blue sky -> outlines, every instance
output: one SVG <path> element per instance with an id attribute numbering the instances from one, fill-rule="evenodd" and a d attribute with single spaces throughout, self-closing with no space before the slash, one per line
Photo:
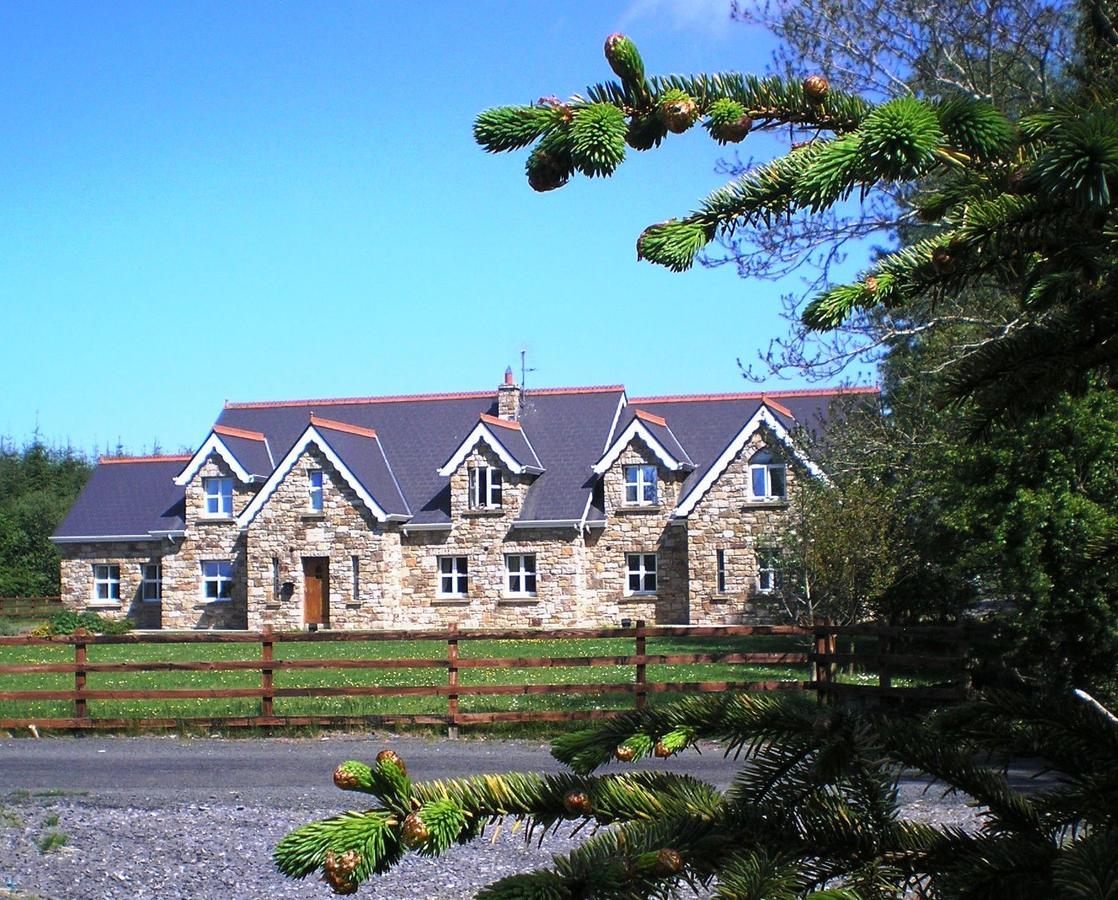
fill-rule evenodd
<path id="1" fill-rule="evenodd" d="M 44 438 L 82 448 L 174 449 L 199 443 L 224 401 L 486 389 L 528 348 L 531 386 L 624 382 L 633 394 L 733 391 L 745 387 L 736 365 L 783 331 L 776 284 L 743 282 L 728 268 L 677 275 L 635 260 L 634 240 L 646 225 L 685 212 L 721 180 L 713 169 L 722 151 L 698 129 L 649 154 L 634 154 L 611 180 L 579 180 L 549 195 L 532 193 L 523 177 L 524 154 L 486 155 L 471 140 L 471 122 L 483 107 L 571 94 L 611 75 L 600 51 L 606 34 L 622 29 L 639 43 L 650 72 L 763 69 L 770 51 L 768 36 L 728 21 L 728 2 L 685 0 L 423 3 L 220 3 L 7 4 L 0 8 L 0 105 L 6 116 L 0 135 L 0 291 L 2 295 L 0 433 L 22 442 L 37 425 Z M 768 155 L 776 145 L 754 136 L 742 152 Z"/>

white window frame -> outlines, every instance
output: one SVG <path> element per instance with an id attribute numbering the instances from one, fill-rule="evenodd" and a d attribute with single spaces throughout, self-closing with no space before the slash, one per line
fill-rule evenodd
<path id="1" fill-rule="evenodd" d="M 630 552 L 626 556 L 625 596 L 655 596 L 658 589 L 658 553 Z M 631 586 L 633 575 L 639 579 L 640 588 L 635 590 Z M 648 586 L 651 578 L 651 587 Z"/>
<path id="2" fill-rule="evenodd" d="M 782 501 L 787 499 L 787 466 L 783 463 L 767 461 L 762 463 L 750 464 L 749 469 L 749 488 L 750 498 L 754 501 Z M 773 493 L 773 477 L 775 472 L 779 472 L 779 480 L 782 489 L 780 493 Z M 757 494 L 756 489 L 756 482 L 759 475 L 762 480 L 764 489 L 764 494 Z"/>
<path id="3" fill-rule="evenodd" d="M 468 557 L 463 555 L 441 555 L 437 557 L 436 588 L 436 597 L 447 599 L 461 599 L 468 596 L 469 588 L 469 564 Z M 444 584 L 449 585 L 450 590 L 444 589 Z"/>
<path id="4" fill-rule="evenodd" d="M 727 557 L 725 548 L 720 548 L 716 550 L 716 592 L 719 594 L 726 594 L 728 585 L 727 568 Z"/>
<path id="5" fill-rule="evenodd" d="M 308 507 L 311 512 L 318 513 L 323 511 L 323 505 L 324 501 L 323 496 L 324 475 L 322 469 L 310 469 L 308 472 L 308 482 L 309 486 L 308 497 Z"/>
<path id="6" fill-rule="evenodd" d="M 162 565 L 158 562 L 141 564 L 141 576 L 140 599 L 144 602 L 162 602 Z M 154 596 L 148 597 L 148 586 L 153 586 Z"/>
<path id="7" fill-rule="evenodd" d="M 502 507 L 503 499 L 503 485 L 502 470 L 496 467 L 486 466 L 469 468 L 469 506 L 473 509 L 498 509 Z"/>
<path id="8" fill-rule="evenodd" d="M 767 548 L 757 550 L 757 564 L 758 568 L 757 581 L 757 593 L 762 594 L 773 594 L 780 590 L 782 573 L 780 552 L 776 549 Z"/>
<path id="9" fill-rule="evenodd" d="M 202 600 L 207 603 L 230 602 L 232 598 L 233 580 L 233 566 L 230 560 L 219 559 L 221 560 L 205 560 L 201 561 L 202 573 Z M 214 585 L 215 596 L 210 596 L 209 589 L 210 584 Z M 226 590 L 228 595 L 221 596 Z"/>
<path id="10" fill-rule="evenodd" d="M 505 595 L 509 597 L 537 597 L 538 578 L 535 553 L 505 554 Z"/>
<path id="11" fill-rule="evenodd" d="M 119 564 L 93 564 L 93 592 L 91 605 L 98 606 L 119 606 L 121 602 L 121 573 Z M 105 596 L 100 596 L 103 588 Z"/>
<path id="12" fill-rule="evenodd" d="M 203 477 L 204 505 L 203 513 L 206 517 L 217 518 L 233 518 L 233 478 L 226 476 Z M 210 510 L 213 504 L 214 509 Z"/>
<path id="13" fill-rule="evenodd" d="M 656 467 L 652 465 L 642 464 L 624 466 L 624 506 L 658 506 L 658 480 Z M 646 491 L 651 488 L 651 498 L 646 497 Z M 630 500 L 630 489 L 632 489 L 635 499 Z"/>

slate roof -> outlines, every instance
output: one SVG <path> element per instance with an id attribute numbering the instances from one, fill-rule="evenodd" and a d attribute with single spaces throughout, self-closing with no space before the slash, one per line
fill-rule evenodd
<path id="1" fill-rule="evenodd" d="M 603 516 L 594 465 L 640 409 L 649 414 L 643 422 L 673 455 L 695 466 L 684 484 L 684 496 L 694 487 L 766 398 L 770 412 L 788 428 L 820 432 L 835 410 L 836 391 L 802 391 L 629 399 L 618 416 L 625 389 L 619 386 L 525 390 L 517 430 L 490 424 L 489 429 L 517 461 L 544 471 L 530 483 L 519 522 L 601 521 Z M 270 474 L 315 418 L 375 431 L 375 438 L 336 427 L 316 426 L 321 436 L 381 507 L 390 515 L 411 516 L 408 525 L 449 525 L 449 479 L 437 472 L 484 416 L 497 415 L 496 391 L 439 395 L 225 404 L 214 429 L 250 474 Z M 55 536 L 62 539 L 84 536 L 138 535 L 183 528 L 183 489 L 172 482 L 189 457 L 165 457 L 152 461 L 101 462 Z M 261 434 L 267 441 L 231 434 L 230 429 Z M 877 389 L 856 389 L 849 394 L 866 394 Z"/>
<path id="2" fill-rule="evenodd" d="M 521 424 L 511 422 L 482 413 L 481 420 L 486 426 L 489 432 L 501 445 L 505 450 L 520 466 L 534 470 L 543 470 L 544 468 Z"/>
<path id="3" fill-rule="evenodd" d="M 135 539 L 161 531 L 181 531 L 185 526 L 184 489 L 174 484 L 174 479 L 190 456 L 166 456 L 128 459 L 102 459 L 56 532 L 55 539 L 72 540 L 81 537 L 128 537 Z"/>
<path id="4" fill-rule="evenodd" d="M 694 463 L 672 429 L 670 422 L 662 416 L 650 412 L 642 407 L 630 405 L 624 412 L 616 434 L 620 436 L 627 429 L 634 419 L 639 420 L 643 426 L 660 445 L 671 455 L 673 459 L 687 467 L 693 467 Z"/>
<path id="5" fill-rule="evenodd" d="M 338 422 L 315 417 L 311 422 L 321 439 L 329 445 L 367 492 L 388 515 L 410 516 L 411 511 L 389 464 L 376 431 L 364 434 L 337 428 Z"/>
<path id="6" fill-rule="evenodd" d="M 274 463 L 265 436 L 261 433 L 223 427 L 219 425 L 214 428 L 214 432 L 245 471 L 252 475 L 265 477 L 273 471 Z"/>

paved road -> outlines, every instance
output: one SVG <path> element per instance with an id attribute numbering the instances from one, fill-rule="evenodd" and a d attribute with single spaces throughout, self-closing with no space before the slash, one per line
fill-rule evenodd
<path id="1" fill-rule="evenodd" d="M 332 736 L 320 739 L 194 739 L 175 737 L 139 737 L 19 738 L 0 741 L 0 792 L 49 790 L 87 794 L 102 801 L 143 805 L 169 800 L 226 798 L 237 793 L 255 805 L 270 804 L 337 802 L 339 795 L 330 778 L 337 763 L 353 758 L 371 761 L 379 750 L 390 746 L 404 757 L 413 779 L 425 780 L 491 772 L 524 771 L 552 772 L 563 768 L 551 756 L 546 742 L 463 739 L 454 741 L 394 736 Z M 713 746 L 703 753 L 690 752 L 671 762 L 671 768 L 726 787 L 739 766 L 723 757 L 721 750 Z M 665 767 L 661 761 L 645 760 L 643 768 Z"/>

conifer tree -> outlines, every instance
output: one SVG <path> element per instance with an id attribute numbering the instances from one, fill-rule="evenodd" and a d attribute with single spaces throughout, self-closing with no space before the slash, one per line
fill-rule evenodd
<path id="1" fill-rule="evenodd" d="M 978 288 L 995 286 L 1016 299 L 1015 315 L 1001 332 L 975 349 L 955 371 L 947 389 L 951 398 L 973 398 L 986 417 L 1042 408 L 1063 390 L 1080 391 L 1101 379 L 1110 385 L 1118 379 L 1118 273 L 1113 191 L 1118 184 L 1118 116 L 1108 80 L 1064 104 L 1011 119 L 988 103 L 963 96 L 923 99 L 906 95 L 877 104 L 833 89 L 818 75 L 796 82 L 736 74 L 650 77 L 632 40 L 614 34 L 606 41 L 605 56 L 618 79 L 594 85 L 565 101 L 550 97 L 535 105 L 499 107 L 480 113 L 474 126 L 475 140 L 490 153 L 532 148 L 525 163 L 530 186 L 539 192 L 560 188 L 571 178 L 610 176 L 631 151 L 649 151 L 677 134 L 700 128 L 719 144 L 742 142 L 754 131 L 789 125 L 812 130 L 815 137 L 715 190 L 690 214 L 649 226 L 636 241 L 638 258 L 684 272 L 713 240 L 730 237 L 743 224 L 770 226 L 789 215 L 824 211 L 881 183 L 908 185 L 915 214 L 929 226 L 925 237 L 879 259 L 857 281 L 823 290 L 803 311 L 804 323 L 816 330 L 833 329 L 858 310 L 897 309 Z M 1095 29 L 1095 43 L 1110 47 L 1118 35 Z M 1090 3 L 1104 17 L 1112 3 Z"/>

